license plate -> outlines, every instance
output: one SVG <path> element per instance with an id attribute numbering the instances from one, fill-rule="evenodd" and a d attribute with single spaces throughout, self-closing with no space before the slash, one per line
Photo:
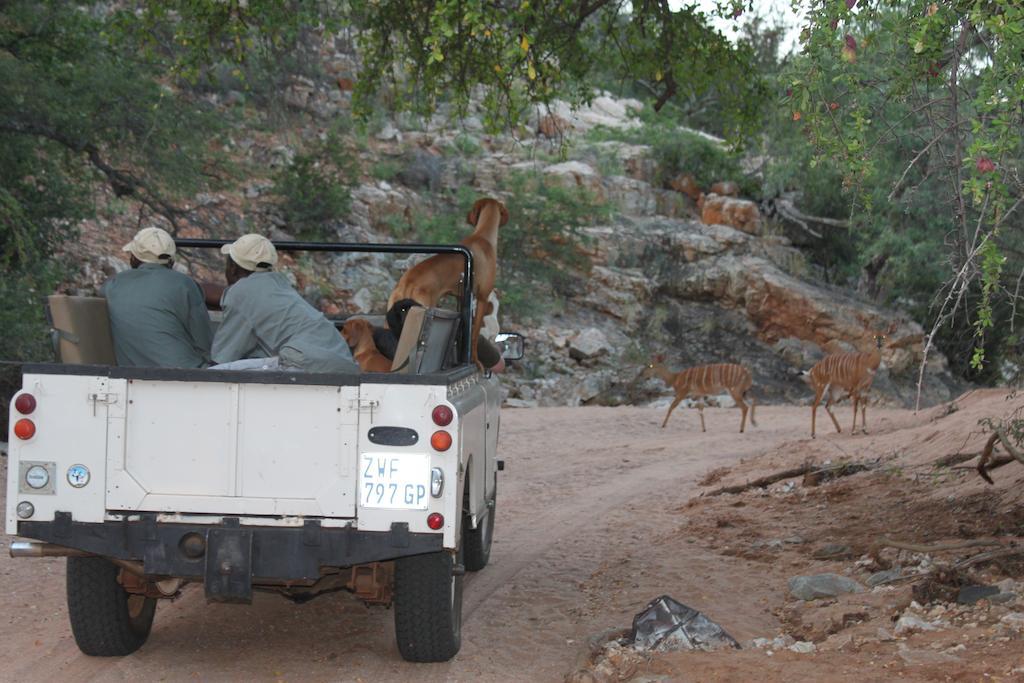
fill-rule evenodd
<path id="1" fill-rule="evenodd" d="M 428 508 L 430 476 L 429 456 L 425 454 L 362 454 L 361 496 L 361 506 L 367 508 L 413 509 L 424 510 Z"/>

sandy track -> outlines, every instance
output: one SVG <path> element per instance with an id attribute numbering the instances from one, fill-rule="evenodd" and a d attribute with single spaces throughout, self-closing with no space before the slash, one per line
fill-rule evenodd
<path id="1" fill-rule="evenodd" d="M 258 594 L 252 606 L 206 605 L 200 587 L 191 586 L 177 602 L 160 604 L 151 640 L 133 657 L 97 660 L 80 655 L 71 637 L 65 612 L 63 559 L 11 560 L 3 547 L 0 568 L 0 680 L 324 680 L 560 680 L 586 650 L 586 638 L 607 629 L 627 627 L 633 614 L 652 598 L 667 593 L 713 615 L 740 639 L 771 630 L 776 625 L 765 604 L 765 577 L 745 573 L 739 561 L 702 551 L 698 545 L 675 546 L 662 542 L 679 523 L 679 508 L 694 494 L 698 477 L 713 468 L 797 442 L 807 449 L 808 409 L 762 407 L 758 412 L 762 426 L 737 434 L 738 413 L 733 410 L 707 410 L 708 433 L 701 435 L 696 413 L 678 410 L 666 430 L 658 429 L 662 410 L 610 408 L 505 410 L 500 447 L 509 468 L 499 478 L 498 514 L 491 566 L 466 580 L 463 649 L 451 663 L 413 666 L 400 660 L 394 641 L 391 611 L 380 608 L 369 609 L 346 594 L 329 595 L 299 606 L 273 595 Z M 872 424 L 881 432 L 915 420 L 906 412 L 874 410 Z M 833 444 L 850 443 L 851 437 L 829 435 L 813 446 L 827 456 Z"/>

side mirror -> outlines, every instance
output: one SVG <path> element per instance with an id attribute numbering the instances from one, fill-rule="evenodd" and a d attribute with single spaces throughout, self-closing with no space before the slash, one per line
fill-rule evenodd
<path id="1" fill-rule="evenodd" d="M 495 336 L 495 343 L 501 351 L 502 357 L 506 360 L 518 360 L 524 357 L 524 353 L 525 341 L 523 336 L 517 333 L 512 333 L 502 332 Z"/>

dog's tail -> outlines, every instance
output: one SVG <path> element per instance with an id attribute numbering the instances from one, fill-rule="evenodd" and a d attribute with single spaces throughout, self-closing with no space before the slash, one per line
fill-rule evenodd
<path id="1" fill-rule="evenodd" d="M 400 338 L 406 315 L 411 307 L 419 305 L 414 299 L 401 299 L 394 304 L 387 312 L 385 317 L 388 326 L 394 334 L 396 339 Z"/>

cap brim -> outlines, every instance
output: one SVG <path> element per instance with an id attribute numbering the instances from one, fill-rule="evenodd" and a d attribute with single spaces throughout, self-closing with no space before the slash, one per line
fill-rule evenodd
<path id="1" fill-rule="evenodd" d="M 130 242 L 122 247 L 122 251 L 125 252 L 130 252 L 133 243 Z"/>
<path id="2" fill-rule="evenodd" d="M 232 245 L 233 244 L 228 244 L 222 245 L 220 249 L 221 253 L 226 255 L 230 254 L 230 249 Z"/>

